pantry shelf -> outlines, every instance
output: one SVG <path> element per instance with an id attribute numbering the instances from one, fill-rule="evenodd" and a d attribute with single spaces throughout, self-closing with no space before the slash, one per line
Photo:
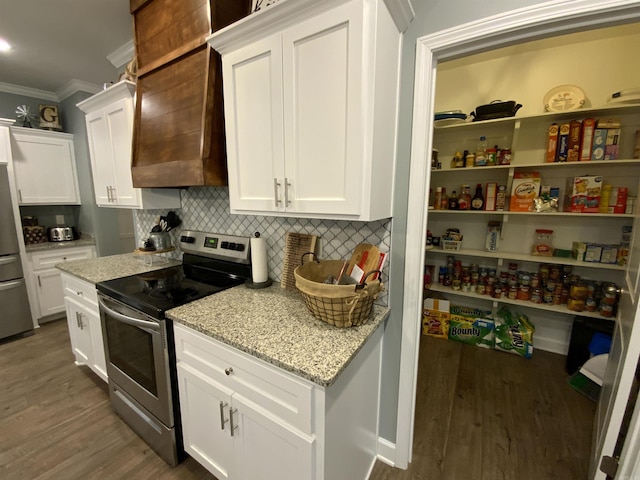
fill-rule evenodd
<path id="1" fill-rule="evenodd" d="M 449 287 L 445 287 L 438 284 L 432 284 L 425 292 L 433 291 L 447 294 L 487 301 L 491 301 L 496 308 L 498 304 L 506 304 L 515 305 L 520 307 L 557 313 L 567 315 L 573 315 L 611 321 L 615 321 L 617 318 L 609 317 L 605 317 L 596 312 L 590 312 L 586 311 L 578 312 L 570 310 L 564 305 L 553 305 L 533 303 L 528 301 L 510 299 L 503 296 L 498 299 L 485 295 L 481 295 L 474 293 L 455 290 Z"/>
<path id="2" fill-rule="evenodd" d="M 453 210 L 441 210 L 429 209 L 429 215 L 434 214 L 473 215 L 519 215 L 545 217 L 546 216 L 558 216 L 590 218 L 602 217 L 605 218 L 614 218 L 618 219 L 623 218 L 634 218 L 634 214 L 620 214 L 598 213 L 586 213 L 564 212 L 543 212 L 545 213 L 531 212 L 503 211 L 493 211 Z"/>
<path id="3" fill-rule="evenodd" d="M 512 252 L 493 252 L 477 249 L 462 249 L 454 251 L 433 248 L 426 249 L 427 255 L 448 255 L 491 258 L 498 260 L 502 259 L 528 262 L 556 264 L 597 269 L 624 271 L 627 266 L 620 266 L 616 264 L 610 264 L 591 262 L 578 261 L 572 258 L 560 257 L 549 257 L 537 256 Z"/>
<path id="4" fill-rule="evenodd" d="M 620 165 L 640 165 L 640 159 L 619 159 L 615 160 L 605 160 L 599 161 L 595 160 L 580 162 L 564 162 L 542 163 L 513 163 L 506 165 L 497 165 L 483 166 L 464 168 L 445 168 L 432 170 L 432 174 L 438 174 L 454 172 L 459 173 L 466 172 L 470 173 L 478 171 L 494 170 L 514 168 L 515 169 L 528 169 L 533 168 L 537 169 L 542 168 L 546 169 L 549 168 L 556 169 L 569 168 L 574 169 L 577 167 L 594 167 Z"/>

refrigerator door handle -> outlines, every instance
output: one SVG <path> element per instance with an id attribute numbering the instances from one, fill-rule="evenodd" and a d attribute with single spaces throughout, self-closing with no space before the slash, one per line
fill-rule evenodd
<path id="1" fill-rule="evenodd" d="M 17 262 L 19 257 L 16 255 L 8 255 L 10 256 L 0 257 L 0 266 L 6 265 Z"/>
<path id="2" fill-rule="evenodd" d="M 4 282 L 0 283 L 0 291 L 5 291 L 16 288 L 20 287 L 23 283 L 23 280 L 19 279 L 21 280 L 17 280 L 6 282 Z"/>

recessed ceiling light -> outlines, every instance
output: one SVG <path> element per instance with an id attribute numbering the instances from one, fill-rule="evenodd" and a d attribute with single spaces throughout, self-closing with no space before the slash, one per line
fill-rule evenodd
<path id="1" fill-rule="evenodd" d="M 2 38 L 0 38 L 0 52 L 3 52 L 11 50 L 11 46 L 7 41 Z"/>

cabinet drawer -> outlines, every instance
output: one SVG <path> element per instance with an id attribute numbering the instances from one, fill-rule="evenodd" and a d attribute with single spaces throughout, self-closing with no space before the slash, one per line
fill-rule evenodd
<path id="1" fill-rule="evenodd" d="M 189 365 L 213 380 L 227 387 L 243 397 L 253 402 L 303 432 L 309 434 L 313 433 L 311 411 L 313 385 L 295 377 L 283 371 L 187 327 L 174 323 L 177 362 Z"/>
<path id="2" fill-rule="evenodd" d="M 54 267 L 56 264 L 68 261 L 80 260 L 92 258 L 94 256 L 92 247 L 86 248 L 71 248 L 58 251 L 35 252 L 31 254 L 33 270 L 37 270 L 41 269 Z"/>
<path id="3" fill-rule="evenodd" d="M 67 274 L 62 275 L 63 288 L 65 297 L 73 299 L 85 305 L 90 310 L 94 312 L 98 312 L 97 292 L 94 285 Z"/>

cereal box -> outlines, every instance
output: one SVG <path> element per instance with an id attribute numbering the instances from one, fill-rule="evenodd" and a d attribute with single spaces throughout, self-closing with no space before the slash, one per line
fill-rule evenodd
<path id="1" fill-rule="evenodd" d="M 448 339 L 466 343 L 489 349 L 493 348 L 494 340 L 494 321 L 491 316 L 491 312 L 467 307 L 457 306 L 452 306 L 450 310 L 449 330 Z"/>
<path id="2" fill-rule="evenodd" d="M 428 335 L 446 339 L 448 336 L 450 313 L 450 301 L 428 298 L 423 301 L 423 308 L 422 331 L 423 335 Z"/>
<path id="3" fill-rule="evenodd" d="M 533 200 L 539 196 L 541 182 L 539 172 L 515 172 L 513 180 L 510 201 L 510 211 L 519 211 L 524 212 L 533 211 L 534 207 L 534 203 Z"/>
<path id="4" fill-rule="evenodd" d="M 600 200 L 601 191 L 603 180 L 603 176 L 584 176 L 569 178 L 567 184 L 567 200 L 565 209 L 571 212 L 586 213 L 598 213 Z"/>

